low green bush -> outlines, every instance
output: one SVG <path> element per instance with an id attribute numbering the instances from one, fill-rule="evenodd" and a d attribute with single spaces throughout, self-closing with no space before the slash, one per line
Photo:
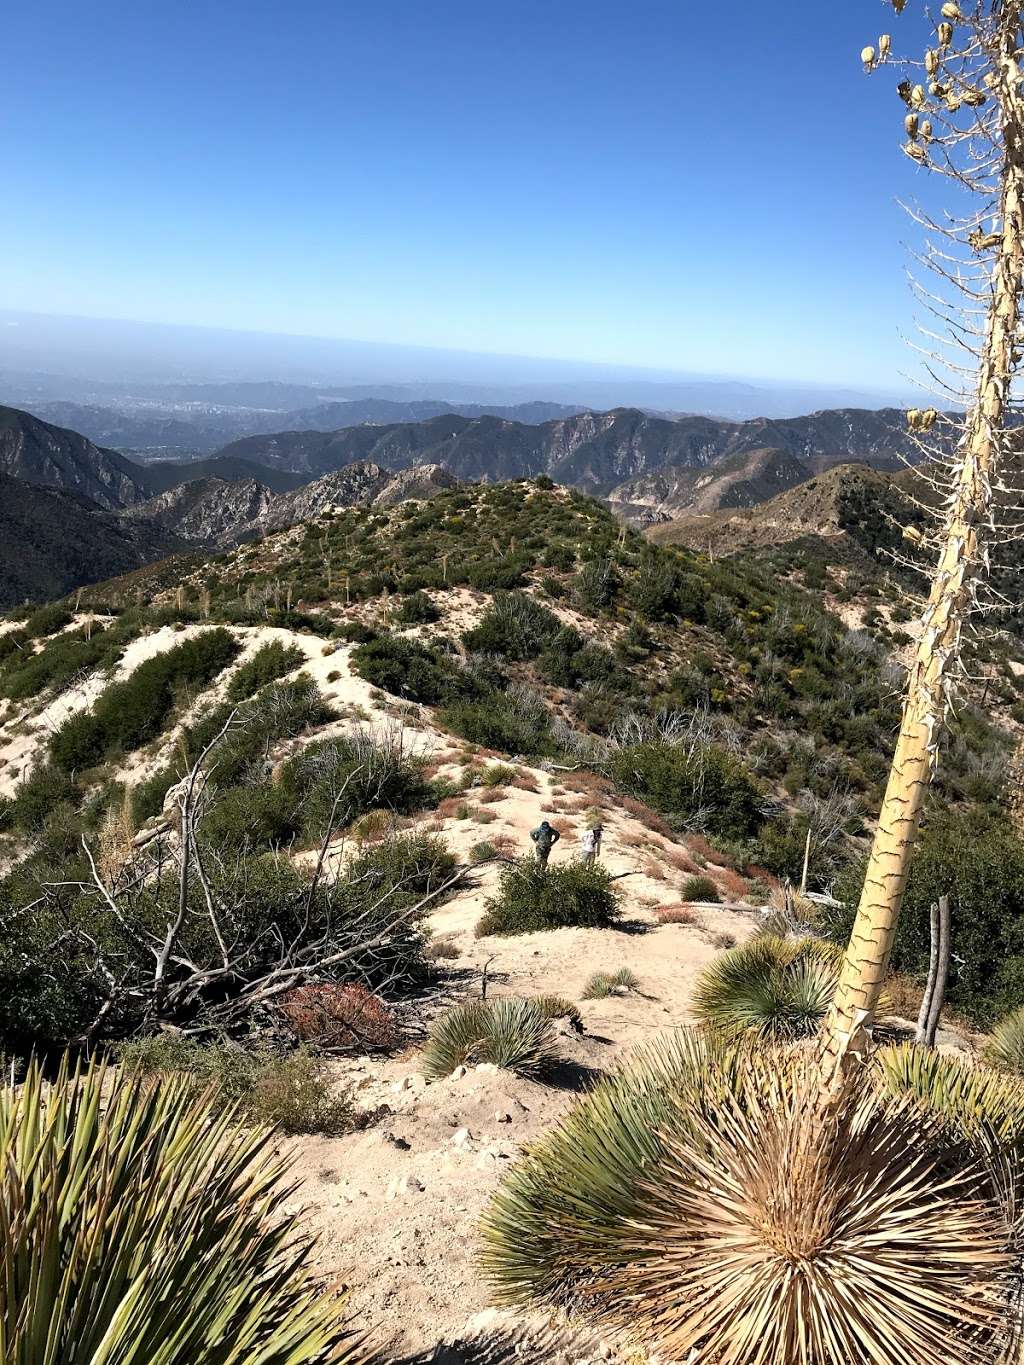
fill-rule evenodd
<path id="1" fill-rule="evenodd" d="M 472 675 L 439 650 L 427 647 L 415 641 L 391 634 L 381 634 L 367 644 L 357 646 L 352 652 L 351 663 L 356 672 L 368 682 L 382 690 L 410 701 L 430 705 L 440 705 L 462 696 L 471 695 L 476 689 Z"/>
<path id="2" fill-rule="evenodd" d="M 1004 1015 L 1024 1004 L 1024 843 L 1007 821 L 968 810 L 930 813 L 922 828 L 912 858 L 891 960 L 893 969 L 923 980 L 927 974 L 931 949 L 930 906 L 944 894 L 950 896 L 952 919 L 952 957 L 946 995 L 947 1005 L 966 1014 L 978 1027 L 989 1028 Z M 863 883 L 865 861 L 859 860 L 843 869 L 834 889 L 842 908 L 822 907 L 821 926 L 838 944 L 847 942 Z"/>
<path id="3" fill-rule="evenodd" d="M 303 651 L 297 646 L 274 640 L 263 645 L 243 664 L 232 675 L 227 691 L 227 701 L 234 703 L 245 701 L 267 684 L 274 681 L 303 664 L 306 657 Z"/>
<path id="4" fill-rule="evenodd" d="M 396 620 L 404 625 L 432 624 L 441 619 L 441 611 L 424 591 L 415 591 L 404 596 L 396 615 Z"/>
<path id="5" fill-rule="evenodd" d="M 762 935 L 729 950 L 702 970 L 694 992 L 693 1009 L 700 1022 L 728 1031 L 749 1032 L 766 1039 L 787 1040 L 812 1037 L 817 1033 L 835 993 L 842 953 L 835 945 L 813 938 L 791 939 Z"/>
<path id="6" fill-rule="evenodd" d="M 742 839 L 750 836 L 761 823 L 761 794 L 758 784 L 740 760 L 730 753 L 711 746 L 690 754 L 684 747 L 666 742 L 654 741 L 617 749 L 612 753 L 609 763 L 611 774 L 620 786 L 668 817 L 671 823 L 683 828 L 695 818 L 710 832 L 726 838 Z"/>
<path id="7" fill-rule="evenodd" d="M 604 928 L 614 925 L 621 913 L 621 898 L 609 873 L 601 865 L 578 863 L 550 864 L 544 869 L 534 858 L 526 858 L 503 867 L 497 894 L 486 902 L 484 913 L 477 926 L 476 935 L 508 935 L 567 927 Z"/>
<path id="8" fill-rule="evenodd" d="M 518 661 L 534 658 L 544 649 L 546 643 L 558 635 L 561 626 L 557 616 L 525 592 L 497 592 L 476 626 L 465 633 L 462 639 L 470 649 L 478 652 L 498 654 L 508 659 Z"/>
<path id="9" fill-rule="evenodd" d="M 713 879 L 707 876 L 699 875 L 693 875 L 685 879 L 681 888 L 681 896 L 684 901 L 695 902 L 720 903 L 721 899 L 717 886 Z"/>
<path id="10" fill-rule="evenodd" d="M 61 602 L 55 602 L 37 608 L 28 618 L 24 625 L 26 635 L 34 639 L 52 635 L 68 626 L 73 619 L 73 614 L 66 604 Z"/>
<path id="11" fill-rule="evenodd" d="M 167 724 L 176 704 L 178 688 L 202 689 L 237 656 L 239 646 L 230 632 L 219 627 L 196 635 L 140 664 L 126 680 L 108 686 L 89 712 L 79 713 L 64 723 L 50 739 L 50 754 L 56 764 L 67 770 L 87 768 L 116 753 L 131 751 L 155 738 Z"/>
<path id="12" fill-rule="evenodd" d="M 183 1035 L 165 1033 L 127 1042 L 117 1047 L 117 1058 L 127 1070 L 137 1070 L 146 1075 L 181 1075 L 190 1079 L 195 1094 L 208 1092 L 215 1108 L 236 1110 L 254 1124 L 271 1124 L 289 1134 L 318 1134 L 337 1137 L 360 1126 L 349 1093 L 337 1091 L 328 1061 L 303 1048 L 284 1054 L 250 1049 L 228 1042 L 201 1042 Z"/>
<path id="13" fill-rule="evenodd" d="M 612 973 L 599 972 L 592 975 L 585 986 L 582 998 L 586 1000 L 606 998 L 622 991 L 635 991 L 639 985 L 639 980 L 631 970 L 623 967 Z"/>

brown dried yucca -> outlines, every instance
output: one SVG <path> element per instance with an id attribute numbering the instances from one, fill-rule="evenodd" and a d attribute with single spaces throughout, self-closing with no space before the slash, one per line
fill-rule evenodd
<path id="1" fill-rule="evenodd" d="M 732 1365 L 957 1365 L 994 1359 L 1010 1266 L 1003 1225 L 981 1168 L 966 1160 L 914 1102 L 886 1100 L 871 1092 L 827 1107 L 813 1056 L 777 1053 L 752 1057 L 741 1085 L 709 1087 L 715 1102 L 694 1107 L 690 1094 L 663 1134 L 664 1156 L 642 1182 L 642 1214 L 632 1222 L 621 1263 L 601 1275 L 596 1297 L 669 1359 Z"/>

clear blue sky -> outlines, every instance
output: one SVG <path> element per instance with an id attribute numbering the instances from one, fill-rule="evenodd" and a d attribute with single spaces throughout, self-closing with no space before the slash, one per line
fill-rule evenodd
<path id="1" fill-rule="evenodd" d="M 683 0 L 294 0 L 200 3 L 41 1 L 9 7 L 4 22 L 3 213 L 0 217 L 0 304 L 12 308 L 370 339 L 780 378 L 894 386 L 911 364 L 896 335 L 912 319 L 901 240 L 913 234 L 893 199 L 921 190 L 924 177 L 898 152 L 901 116 L 890 73 L 865 78 L 857 57 L 863 42 L 907 22 L 876 1 L 688 4 Z"/>

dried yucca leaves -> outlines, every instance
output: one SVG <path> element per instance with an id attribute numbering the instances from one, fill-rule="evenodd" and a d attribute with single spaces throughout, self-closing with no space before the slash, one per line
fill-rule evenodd
<path id="1" fill-rule="evenodd" d="M 273 1155 L 269 1131 L 241 1127 L 229 1113 L 216 1113 L 182 1081 L 150 1082 L 95 1065 L 79 1074 L 64 1067 L 50 1084 L 33 1063 L 20 1088 L 0 1087 L 0 1360 L 5 1365 L 306 1365 L 354 1365 L 369 1358 L 342 1320 L 340 1301 L 310 1278 L 310 1241 L 296 1237 L 294 1219 L 281 1217 L 283 1164 Z"/>
<path id="2" fill-rule="evenodd" d="M 735 1365 L 941 1365 L 996 1358 L 1011 1266 L 1006 1222 L 984 1157 L 912 1095 L 892 1098 L 866 1076 L 859 1097 L 825 1106 L 812 1054 L 685 1032 L 640 1054 L 634 1063 L 583 1100 L 553 1133 L 533 1146 L 505 1180 L 484 1220 L 484 1267 L 504 1302 L 569 1302 L 603 1323 L 630 1327 L 666 1360 L 697 1360 Z"/>

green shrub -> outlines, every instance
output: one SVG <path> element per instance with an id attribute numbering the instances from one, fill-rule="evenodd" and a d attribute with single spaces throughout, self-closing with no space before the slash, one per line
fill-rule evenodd
<path id="1" fill-rule="evenodd" d="M 588 981 L 583 993 L 583 999 L 602 999 L 621 992 L 621 990 L 634 991 L 639 987 L 639 980 L 631 970 L 623 967 L 612 973 L 599 972 L 592 975 Z"/>
<path id="2" fill-rule="evenodd" d="M 446 707 L 437 716 L 440 724 L 473 744 L 513 755 L 532 756 L 554 752 L 556 748 L 551 729 L 551 718 L 542 700 L 519 696 L 511 691 L 505 693 L 489 690 L 480 699 L 460 701 Z"/>
<path id="3" fill-rule="evenodd" d="M 618 784 L 681 826 L 696 817 L 711 832 L 726 838 L 742 839 L 750 836 L 760 823 L 760 791 L 755 781 L 739 759 L 720 749 L 709 747 L 691 754 L 681 746 L 655 740 L 613 751 L 610 761 L 611 772 Z"/>
<path id="4" fill-rule="evenodd" d="M 463 639 L 469 648 L 478 652 L 499 654 L 511 660 L 524 660 L 536 657 L 543 649 L 546 642 L 556 636 L 560 629 L 560 622 L 554 614 L 524 592 L 499 592 L 494 595 L 491 603 L 476 626 L 464 634 Z"/>
<path id="5" fill-rule="evenodd" d="M 73 619 L 73 614 L 64 602 L 54 602 L 38 608 L 29 616 L 24 625 L 26 635 L 34 639 L 52 635 L 68 626 Z"/>
<path id="6" fill-rule="evenodd" d="M 81 794 L 77 786 L 67 772 L 53 763 L 43 761 L 36 764 L 29 776 L 16 787 L 9 811 L 9 819 L 14 826 L 27 833 L 38 832 L 56 807 L 64 803 L 77 802 Z"/>
<path id="7" fill-rule="evenodd" d="M 441 612 L 427 594 L 421 591 L 417 591 L 404 596 L 396 616 L 397 621 L 406 625 L 429 624 L 436 622 L 441 619 Z"/>
<path id="8" fill-rule="evenodd" d="M 238 1111 L 249 1123 L 274 1125 L 289 1134 L 319 1134 L 336 1137 L 358 1127 L 357 1116 L 348 1093 L 334 1093 L 334 1079 L 327 1061 L 302 1048 L 286 1055 L 249 1049 L 227 1042 L 201 1042 L 185 1036 L 164 1033 L 121 1044 L 116 1053 L 123 1067 L 149 1075 L 173 1075 L 187 1078 L 195 1095 L 208 1094 L 215 1108 Z"/>
<path id="9" fill-rule="evenodd" d="M 234 703 L 244 701 L 251 697 L 268 683 L 276 680 L 303 664 L 306 657 L 303 651 L 297 646 L 274 640 L 263 645 L 244 663 L 233 674 L 227 689 L 227 701 Z"/>
<path id="10" fill-rule="evenodd" d="M 836 946 L 811 938 L 796 940 L 761 935 L 738 947 L 730 948 L 702 970 L 695 988 L 692 1007 L 699 1021 L 729 1031 L 750 1032 L 764 1038 L 785 1040 L 812 1037 L 817 1033 L 835 993 L 842 954 Z"/>
<path id="11" fill-rule="evenodd" d="M 924 980 L 930 957 L 930 905 L 946 893 L 950 896 L 953 930 L 952 955 L 946 1001 L 981 1027 L 991 1027 L 1000 1017 L 1024 1004 L 1024 844 L 1008 823 L 966 811 L 931 815 L 923 827 L 914 850 L 892 957 L 893 969 Z M 843 903 L 840 910 L 822 909 L 822 927 L 839 943 L 847 940 L 863 882 L 864 863 L 851 864 L 837 882 L 836 895 Z"/>
<path id="12" fill-rule="evenodd" d="M 103 758 L 135 749 L 155 738 L 169 721 L 179 688 L 203 689 L 237 655 L 239 646 L 230 632 L 220 628 L 203 632 L 143 662 L 125 681 L 112 684 L 100 695 L 90 712 L 74 715 L 50 738 L 50 754 L 58 765 L 69 770 L 91 766 Z"/>
<path id="13" fill-rule="evenodd" d="M 620 916 L 620 896 L 609 873 L 598 864 L 587 865 L 582 863 L 549 864 L 545 869 L 534 859 L 527 858 L 503 867 L 497 895 L 486 902 L 484 913 L 477 926 L 477 935 L 508 935 L 567 927 L 603 928 L 612 926 Z"/>
<path id="14" fill-rule="evenodd" d="M 0 1287 L 0 1332 L 5 1360 L 85 1365 L 102 1360 L 157 1362 L 163 1365 L 237 1365 L 259 1359 L 265 1365 L 310 1365 L 327 1360 L 354 1365 L 370 1358 L 344 1323 L 341 1301 L 315 1275 L 309 1240 L 298 1234 L 295 1217 L 285 1213 L 289 1190 L 271 1133 L 245 1130 L 229 1112 L 214 1113 L 187 1082 L 153 1085 L 139 1077 L 98 1068 L 74 1075 L 64 1066 L 49 1084 L 32 1062 L 21 1087 L 0 1087 L 0 1203 L 8 1215 L 0 1223 L 0 1251 L 5 1271 Z"/>
<path id="15" fill-rule="evenodd" d="M 681 890 L 681 896 L 684 901 L 693 902 L 720 903 L 721 899 L 717 886 L 712 878 L 701 875 L 694 875 L 686 878 L 683 883 Z"/>
<path id="16" fill-rule="evenodd" d="M 533 1000 L 506 997 L 493 1002 L 482 1001 L 456 1006 L 444 1012 L 430 1026 L 422 1060 L 424 1075 L 435 1079 L 447 1076 L 458 1067 L 489 1063 L 519 1075 L 534 1078 L 543 1076 L 557 1061 L 553 1032 L 549 1018 Z"/>
<path id="17" fill-rule="evenodd" d="M 350 660 L 356 672 L 368 682 L 382 690 L 416 703 L 439 705 L 476 691 L 471 674 L 439 651 L 425 646 L 413 640 L 383 633 L 370 642 L 354 649 Z"/>

